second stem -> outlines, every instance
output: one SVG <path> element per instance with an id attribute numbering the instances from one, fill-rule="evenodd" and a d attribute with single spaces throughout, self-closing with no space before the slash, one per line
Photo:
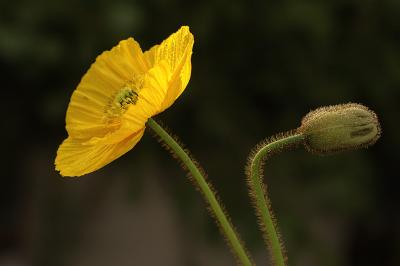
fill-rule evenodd
<path id="1" fill-rule="evenodd" d="M 250 161 L 250 164 L 248 170 L 248 182 L 257 212 L 259 217 L 261 230 L 264 232 L 264 238 L 270 250 L 270 252 L 275 266 L 285 266 L 286 262 L 283 245 L 280 241 L 276 226 L 273 219 L 273 215 L 271 207 L 267 200 L 266 190 L 264 187 L 262 176 L 262 168 L 264 160 L 270 155 L 278 152 L 303 142 L 304 138 L 303 134 L 294 134 L 267 143 L 256 150 Z"/>

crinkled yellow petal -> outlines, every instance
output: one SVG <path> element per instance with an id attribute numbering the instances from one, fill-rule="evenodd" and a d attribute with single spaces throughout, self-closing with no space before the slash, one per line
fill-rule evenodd
<path id="1" fill-rule="evenodd" d="M 165 100 L 168 93 L 170 80 L 171 80 L 171 71 L 167 62 L 165 61 L 161 61 L 154 67 L 147 72 L 144 81 L 144 87 L 140 93 L 140 96 L 144 101 L 149 102 L 152 108 L 151 115 L 155 115 L 163 111 L 166 108 L 163 108 L 163 104 Z"/>
<path id="2" fill-rule="evenodd" d="M 156 62 L 156 52 L 160 45 L 155 45 L 148 50 L 144 52 L 144 56 L 146 60 L 150 66 L 154 66 Z"/>
<path id="3" fill-rule="evenodd" d="M 82 142 L 81 140 L 70 137 L 65 140 L 60 146 L 57 152 L 57 156 L 55 161 L 56 169 L 64 176 L 80 176 L 94 171 L 106 165 L 124 154 L 135 146 L 144 134 L 144 127 L 143 129 L 129 136 L 120 142 L 112 144 L 93 144 Z"/>
<path id="4" fill-rule="evenodd" d="M 145 127 L 147 120 L 155 114 L 159 108 L 160 104 L 157 104 L 157 99 L 162 98 L 163 100 L 163 96 L 157 96 L 157 94 L 163 93 L 152 88 L 146 87 L 142 89 L 141 88 L 136 104 L 131 104 L 128 108 L 125 113 L 121 115 L 120 122 L 120 126 L 117 130 L 108 132 L 109 133 L 102 137 L 93 137 L 87 142 L 93 144 L 112 144 L 121 141 L 133 133 L 138 131 Z"/>
<path id="5" fill-rule="evenodd" d="M 194 39 L 187 26 L 183 26 L 175 33 L 170 36 L 159 45 L 154 46 L 148 51 L 143 54 L 150 65 L 154 67 L 164 62 L 167 62 L 168 68 L 163 68 L 169 70 L 168 77 L 168 83 L 164 100 L 161 104 L 161 111 L 162 111 L 169 107 L 181 94 L 186 87 L 189 81 L 191 73 L 191 58 Z"/>
<path id="6" fill-rule="evenodd" d="M 118 142 L 122 140 L 131 134 L 145 127 L 145 125 L 148 119 L 161 111 L 161 107 L 166 95 L 168 87 L 168 83 L 170 72 L 168 66 L 165 62 L 161 62 L 161 63 L 147 72 L 144 77 L 143 87 L 139 90 L 136 102 L 133 104 L 128 105 L 127 109 L 119 118 L 119 128 L 115 130 L 111 130 L 103 136 L 93 136 L 88 142 L 92 144 L 101 143 L 106 144 L 110 144 Z"/>
<path id="7" fill-rule="evenodd" d="M 171 72 L 166 61 L 162 61 L 156 66 L 151 69 L 145 74 L 144 79 L 143 86 L 138 93 L 138 98 L 135 104 L 131 104 L 126 111 L 121 117 L 121 123 L 120 128 L 114 131 L 111 131 L 103 137 L 94 137 L 89 141 L 92 143 L 115 143 L 123 139 L 128 135 L 144 127 L 148 119 L 164 110 L 161 106 L 165 100 L 168 91 Z"/>
<path id="8" fill-rule="evenodd" d="M 69 135 L 75 138 L 86 138 L 95 136 L 102 137 L 106 135 L 110 130 L 114 130 L 120 125 L 112 124 L 104 124 L 106 109 L 114 99 L 116 93 L 123 87 L 126 82 L 144 74 L 150 67 L 147 60 L 144 57 L 141 49 L 138 43 L 131 38 L 121 42 L 111 50 L 101 54 L 92 65 L 81 81 L 71 98 L 66 117 L 66 127 Z"/>
<path id="9" fill-rule="evenodd" d="M 188 27 L 182 27 L 178 32 L 172 35 L 160 45 L 154 47 L 147 52 L 144 57 L 147 64 L 153 67 L 144 74 L 143 86 L 138 92 L 138 98 L 136 104 L 131 104 L 126 112 L 121 117 L 120 127 L 115 130 L 108 130 L 108 134 L 95 136 L 89 141 L 92 143 L 103 143 L 107 144 L 116 143 L 130 134 L 145 126 L 145 124 L 149 118 L 161 112 L 170 106 L 181 93 L 189 81 L 191 68 L 190 59 L 193 42 L 193 37 L 189 31 Z"/>

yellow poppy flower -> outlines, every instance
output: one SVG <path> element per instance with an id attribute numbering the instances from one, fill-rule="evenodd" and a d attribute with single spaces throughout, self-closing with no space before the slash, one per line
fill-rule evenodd
<path id="1" fill-rule="evenodd" d="M 160 44 L 143 53 L 138 43 L 132 38 L 122 41 L 109 51 L 104 52 L 97 58 L 83 78 L 71 97 L 66 116 L 66 129 L 68 133 L 68 137 L 59 147 L 55 161 L 56 169 L 64 176 L 80 176 L 94 171 L 104 166 L 133 148 L 143 135 L 146 123 L 149 118 L 163 111 L 173 104 L 187 86 L 191 73 L 191 56 L 194 39 L 187 26 L 183 26 Z"/>

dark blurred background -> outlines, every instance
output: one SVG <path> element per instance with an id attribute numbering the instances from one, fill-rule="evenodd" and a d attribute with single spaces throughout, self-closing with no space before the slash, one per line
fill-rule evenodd
<path id="1" fill-rule="evenodd" d="M 1 0 L 0 5 L 0 87 L 2 92 L 0 110 L 3 116 L 1 128 L 0 245 L 0 265 L 4 266 L 177 265 L 235 265 L 230 252 L 204 207 L 204 202 L 178 165 L 150 134 L 146 134 L 134 149 L 116 161 L 96 172 L 76 179 L 62 178 L 54 169 L 53 163 L 58 146 L 66 136 L 64 117 L 71 94 L 96 56 L 131 35 L 146 49 L 160 42 L 183 25 L 189 25 L 195 37 L 192 77 L 187 90 L 172 107 L 157 117 L 177 134 L 207 171 L 234 223 L 259 265 L 268 265 L 268 256 L 263 245 L 245 185 L 244 167 L 248 153 L 262 138 L 297 127 L 303 115 L 319 106 L 351 102 L 363 103 L 378 113 L 383 129 L 382 138 L 370 149 L 319 158 L 298 149 L 273 158 L 267 163 L 265 179 L 288 253 L 290 265 L 309 266 L 400 265 L 400 227 L 398 174 L 400 139 L 400 0 L 253 1 L 237 0 L 203 1 L 154 0 L 142 1 L 106 0 L 12 1 Z"/>

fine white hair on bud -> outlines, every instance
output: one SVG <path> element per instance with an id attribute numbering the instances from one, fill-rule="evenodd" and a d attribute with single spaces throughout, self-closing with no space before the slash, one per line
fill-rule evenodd
<path id="1" fill-rule="evenodd" d="M 329 154 L 346 150 L 351 150 L 369 146 L 375 143 L 380 136 L 381 130 L 377 115 L 371 110 L 364 105 L 352 103 L 322 107 L 308 113 L 302 120 L 301 126 L 296 130 L 305 136 L 305 145 L 308 150 L 317 154 Z"/>

